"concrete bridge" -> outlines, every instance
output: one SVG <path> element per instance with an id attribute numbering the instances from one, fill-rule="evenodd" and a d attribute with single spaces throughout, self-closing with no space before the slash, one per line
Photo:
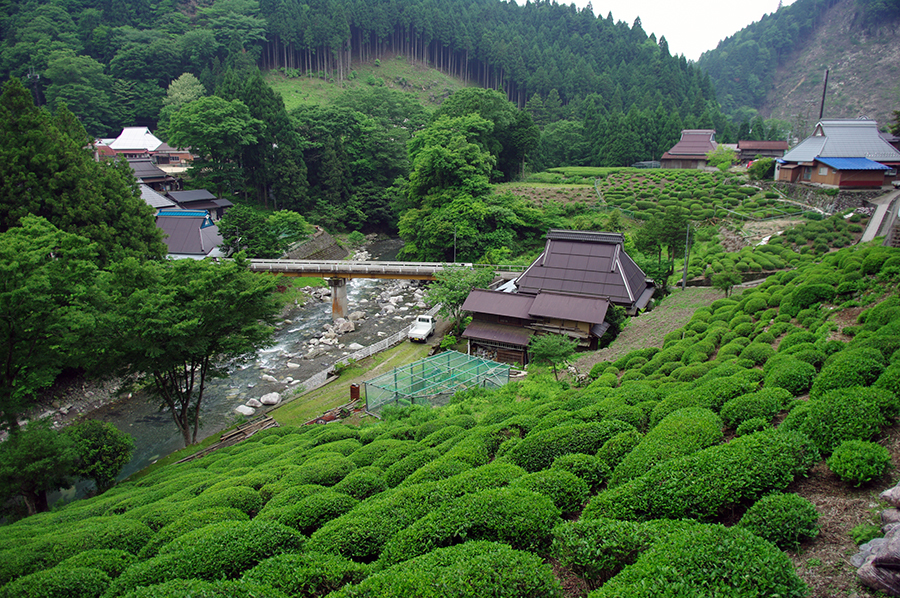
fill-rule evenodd
<path id="1" fill-rule="evenodd" d="M 250 259 L 248 268 L 254 272 L 278 274 L 294 277 L 309 277 L 326 278 L 332 291 L 332 313 L 334 319 L 345 317 L 348 310 L 347 281 L 356 278 L 398 279 L 411 280 L 436 280 L 436 274 L 448 266 L 489 269 L 508 278 L 525 270 L 526 266 L 508 266 L 462 263 L 410 262 L 358 261 L 334 260 L 272 260 Z"/>

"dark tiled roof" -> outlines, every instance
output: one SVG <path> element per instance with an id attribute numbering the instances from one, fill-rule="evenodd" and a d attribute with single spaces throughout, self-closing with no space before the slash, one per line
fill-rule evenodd
<path id="1" fill-rule="evenodd" d="M 158 193 L 148 186 L 144 184 L 139 185 L 139 186 L 142 199 L 149 205 L 155 209 L 172 208 L 177 207 L 175 203 L 169 199 Z"/>
<path id="2" fill-rule="evenodd" d="M 737 143 L 739 149 L 743 151 L 752 150 L 761 150 L 765 151 L 782 150 L 786 151 L 789 147 L 787 141 L 758 141 L 742 140 Z"/>
<path id="3" fill-rule="evenodd" d="M 532 316 L 598 324 L 603 322 L 610 302 L 606 298 L 589 297 L 554 293 L 540 292 L 534 300 L 531 310 Z"/>
<path id="4" fill-rule="evenodd" d="M 196 190 L 172 191 L 168 193 L 169 197 L 178 203 L 187 203 L 197 201 L 208 201 L 215 200 L 217 197 L 207 190 L 205 189 L 200 189 Z"/>
<path id="5" fill-rule="evenodd" d="M 129 164 L 134 172 L 136 178 L 143 180 L 164 179 L 170 176 L 149 161 L 149 159 L 139 159 L 137 160 L 129 160 Z"/>
<path id="6" fill-rule="evenodd" d="M 463 338 L 489 341 L 505 343 L 513 345 L 527 346 L 531 337 L 534 333 L 530 330 L 525 328 L 478 321 L 473 321 L 467 327 L 463 334 Z"/>
<path id="7" fill-rule="evenodd" d="M 620 244 L 624 243 L 624 235 L 620 233 L 610 232 L 601 232 L 552 229 L 547 234 L 547 240 L 583 241 L 587 242 L 606 243 Z"/>
<path id="8" fill-rule="evenodd" d="M 697 156 L 705 158 L 707 152 L 711 151 L 716 149 L 717 145 L 714 139 L 715 130 L 682 130 L 680 141 L 673 146 L 663 157 L 666 158 L 673 158 L 679 156 Z"/>
<path id="9" fill-rule="evenodd" d="M 199 216 L 161 213 L 157 218 L 157 226 L 169 236 L 164 239 L 170 254 L 195 255 L 206 255 L 221 243 L 222 239 L 215 225 L 204 226 L 208 218 L 206 214 Z"/>
<path id="10" fill-rule="evenodd" d="M 478 289 L 473 289 L 466 299 L 462 307 L 463 311 L 470 311 L 480 313 L 517 318 L 526 320 L 530 318 L 529 313 L 535 296 Z"/>

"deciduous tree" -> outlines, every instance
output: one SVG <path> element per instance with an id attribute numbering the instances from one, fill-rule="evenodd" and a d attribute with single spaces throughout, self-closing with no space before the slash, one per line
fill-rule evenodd
<path id="1" fill-rule="evenodd" d="M 24 499 L 29 515 L 49 510 L 47 494 L 52 491 L 68 487 L 71 482 L 70 476 L 75 457 L 70 437 L 51 429 L 48 420 L 38 420 L 14 431 L 6 441 L 0 443 L 0 494 L 5 500 L 11 497 L 20 496 Z"/>
<path id="2" fill-rule="evenodd" d="M 107 282 L 109 309 L 114 311 L 110 329 L 111 349 L 120 374 L 142 384 L 170 415 L 183 437 L 185 446 L 197 442 L 206 381 L 210 378 L 226 376 L 230 366 L 250 359 L 257 350 L 272 343 L 272 323 L 279 307 L 273 292 L 275 281 L 273 277 L 251 273 L 240 253 L 236 259 L 221 263 L 204 260 L 180 260 L 172 262 L 138 264 L 134 259 L 114 265 L 112 275 Z"/>
<path id="3" fill-rule="evenodd" d="M 569 338 L 563 335 L 551 334 L 533 336 L 529 344 L 529 351 L 531 362 L 538 364 L 545 364 L 550 365 L 557 381 L 558 379 L 557 366 L 565 361 L 575 353 L 578 344 L 577 340 Z"/>
<path id="4" fill-rule="evenodd" d="M 460 327 L 462 316 L 462 306 L 472 289 L 486 287 L 493 278 L 493 272 L 487 268 L 479 269 L 464 266 L 446 265 L 443 270 L 436 274 L 436 280 L 430 285 L 426 294 L 426 303 L 431 306 L 442 305 L 438 313 L 448 319 L 458 331 Z"/>
<path id="5" fill-rule="evenodd" d="M 121 432 L 109 423 L 96 420 L 85 420 L 66 429 L 65 433 L 71 441 L 74 454 L 74 460 L 71 471 L 77 477 L 94 480 L 97 490 L 97 494 L 101 494 L 113 486 L 118 475 L 131 458 L 134 447 L 134 440 L 129 434 Z"/>

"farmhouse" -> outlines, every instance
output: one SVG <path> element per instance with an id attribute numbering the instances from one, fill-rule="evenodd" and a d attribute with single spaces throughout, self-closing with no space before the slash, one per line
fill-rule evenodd
<path id="1" fill-rule="evenodd" d="M 785 141 L 762 141 L 740 140 L 737 145 L 738 157 L 741 162 L 745 162 L 760 158 L 773 158 L 777 159 L 783 157 L 788 148 L 788 143 Z"/>
<path id="2" fill-rule="evenodd" d="M 473 319 L 463 334 L 468 343 L 468 352 L 500 362 L 526 364 L 528 343 L 534 334 L 563 334 L 578 341 L 581 347 L 596 348 L 598 340 L 610 326 L 605 320 L 610 304 L 623 307 L 629 315 L 635 315 L 649 303 L 654 291 L 653 284 L 624 250 L 624 236 L 619 233 L 558 230 L 554 229 L 548 232 L 544 251 L 513 284 L 512 292 L 482 289 L 473 289 L 463 304 L 463 310 L 471 312 Z"/>
<path id="3" fill-rule="evenodd" d="M 842 188 L 879 188 L 896 178 L 897 168 L 900 164 L 900 152 L 881 137 L 875 121 L 867 119 L 851 120 L 824 120 L 817 123 L 813 134 L 777 160 L 775 180 L 796 183 L 816 184 Z"/>
<path id="4" fill-rule="evenodd" d="M 715 130 L 700 129 L 694 130 L 682 130 L 680 140 L 668 151 L 664 153 L 660 161 L 662 168 L 693 169 L 702 168 L 707 165 L 707 153 L 716 149 Z"/>
<path id="5" fill-rule="evenodd" d="M 222 242 L 222 237 L 207 210 L 184 210 L 174 209 L 172 210 L 159 210 L 156 216 L 156 223 L 158 228 L 162 229 L 167 236 L 163 240 L 168 248 L 168 257 L 174 259 L 202 259 L 206 257 L 226 257 L 219 246 Z"/>

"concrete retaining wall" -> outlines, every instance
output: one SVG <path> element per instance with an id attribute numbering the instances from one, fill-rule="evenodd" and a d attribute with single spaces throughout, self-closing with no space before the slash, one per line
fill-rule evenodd
<path id="1" fill-rule="evenodd" d="M 337 244 L 337 241 L 329 234 L 323 230 L 317 229 L 313 236 L 313 238 L 288 250 L 283 257 L 285 259 L 308 260 L 343 260 L 349 255 L 349 251 Z"/>

